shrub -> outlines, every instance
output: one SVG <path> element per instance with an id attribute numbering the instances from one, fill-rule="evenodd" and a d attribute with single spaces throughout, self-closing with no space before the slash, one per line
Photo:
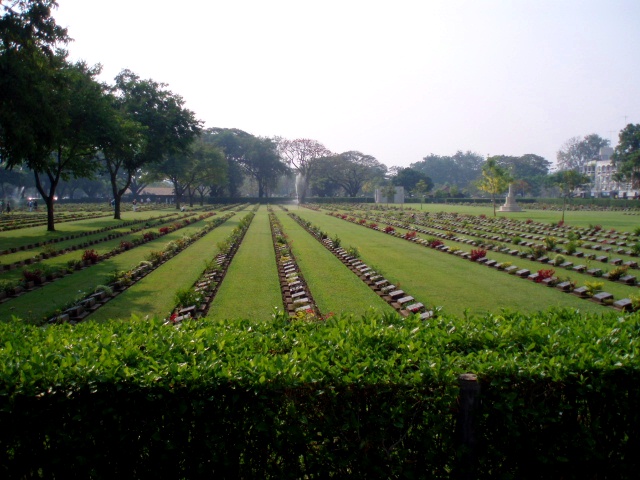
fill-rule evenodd
<path id="1" fill-rule="evenodd" d="M 145 257 L 145 259 L 155 265 L 161 262 L 164 256 L 164 252 L 160 251 L 150 251 Z"/>
<path id="2" fill-rule="evenodd" d="M 339 248 L 341 244 L 341 241 L 338 235 L 337 234 L 331 239 L 332 241 L 334 249 L 335 248 Z"/>
<path id="3" fill-rule="evenodd" d="M 143 239 L 146 241 L 150 241 L 154 239 L 156 236 L 157 235 L 153 232 L 145 232 L 143 235 Z"/>
<path id="4" fill-rule="evenodd" d="M 566 261 L 565 257 L 562 255 L 556 255 L 556 256 L 553 261 L 553 263 L 555 266 L 559 266 L 560 265 Z"/>
<path id="5" fill-rule="evenodd" d="M 483 249 L 472 249 L 471 252 L 470 258 L 472 261 L 476 261 L 481 258 L 485 257 L 487 253 L 487 251 Z"/>
<path id="6" fill-rule="evenodd" d="M 617 280 L 623 276 L 627 271 L 629 267 L 627 266 L 622 265 L 614 268 L 608 273 L 608 278 L 611 280 Z"/>
<path id="7" fill-rule="evenodd" d="M 511 241 L 512 241 L 513 244 L 517 245 L 521 243 L 522 241 L 522 239 L 521 238 L 516 236 L 517 237 L 513 237 Z"/>
<path id="8" fill-rule="evenodd" d="M 378 226 L 378 224 L 374 222 L 372 222 L 369 224 L 369 228 L 377 228 Z"/>
<path id="9" fill-rule="evenodd" d="M 121 241 L 120 244 L 120 249 L 124 250 L 128 250 L 134 246 L 132 242 L 128 241 Z"/>
<path id="10" fill-rule="evenodd" d="M 82 261 L 94 264 L 98 261 L 99 257 L 99 254 L 93 249 L 87 249 L 89 250 L 85 250 L 82 256 Z"/>
<path id="11" fill-rule="evenodd" d="M 432 238 L 428 240 L 428 243 L 429 247 L 434 248 L 436 248 L 444 244 L 442 240 L 436 238 Z"/>
<path id="12" fill-rule="evenodd" d="M 355 258 L 360 258 L 360 253 L 357 247 L 352 246 L 348 246 L 346 250 L 347 254 Z"/>
<path id="13" fill-rule="evenodd" d="M 177 291 L 175 295 L 175 301 L 177 306 L 186 307 L 197 304 L 199 303 L 201 298 L 200 295 L 190 288 L 184 288 Z"/>
<path id="14" fill-rule="evenodd" d="M 509 267 L 512 266 L 512 262 L 506 261 L 508 262 L 504 262 L 498 265 L 497 268 L 500 270 L 504 270 Z"/>
<path id="15" fill-rule="evenodd" d="M 553 236 L 549 236 L 544 239 L 544 243 L 547 250 L 551 251 L 552 250 L 556 247 L 557 243 L 557 239 Z"/>
<path id="16" fill-rule="evenodd" d="M 538 276 L 536 277 L 535 282 L 540 283 L 545 279 L 553 277 L 555 273 L 555 270 L 551 269 L 542 269 L 537 272 Z"/>
<path id="17" fill-rule="evenodd" d="M 597 292 L 601 291 L 604 285 L 604 282 L 591 281 L 587 281 L 586 283 L 585 281 L 585 286 L 587 289 L 587 294 L 589 297 L 593 297 Z"/>
<path id="18" fill-rule="evenodd" d="M 569 255 L 571 255 L 575 254 L 577 250 L 577 246 L 578 246 L 576 241 L 570 241 L 566 246 L 566 250 Z"/>
<path id="19" fill-rule="evenodd" d="M 406 232 L 404 236 L 407 239 L 411 239 L 416 237 L 417 235 L 416 231 L 408 231 L 410 232 Z"/>
<path id="20" fill-rule="evenodd" d="M 166 227 L 160 227 L 159 232 L 161 234 L 166 234 L 170 232 L 170 231 L 169 227 L 164 226 Z"/>
<path id="21" fill-rule="evenodd" d="M 387 226 L 384 228 L 384 232 L 387 233 L 391 233 L 395 231 L 395 228 L 391 226 Z"/>
<path id="22" fill-rule="evenodd" d="M 529 251 L 534 258 L 537 259 L 541 258 L 545 254 L 546 250 L 542 245 L 533 245 L 530 249 Z"/>
<path id="23" fill-rule="evenodd" d="M 113 289 L 107 285 L 97 285 L 94 290 L 94 293 L 105 292 L 108 296 L 112 296 L 113 294 Z"/>

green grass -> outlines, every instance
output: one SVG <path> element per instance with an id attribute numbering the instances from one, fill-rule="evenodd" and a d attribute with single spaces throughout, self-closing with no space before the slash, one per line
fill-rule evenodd
<path id="1" fill-rule="evenodd" d="M 266 207 L 262 206 L 256 214 L 240 246 L 229 267 L 228 271 L 210 308 L 208 316 L 215 319 L 226 319 L 243 318 L 255 320 L 266 320 L 270 318 L 275 306 L 282 310 L 283 306 L 268 215 Z"/>
<path id="2" fill-rule="evenodd" d="M 127 319 L 133 314 L 140 316 L 148 316 L 168 317 L 175 306 L 175 295 L 178 290 L 192 286 L 204 271 L 207 262 L 214 258 L 218 252 L 217 243 L 227 238 L 244 214 L 238 213 L 222 225 L 218 227 L 165 263 L 92 314 L 89 318 L 98 321 L 104 321 L 110 319 Z M 169 239 L 162 243 L 168 243 Z"/>
<path id="3" fill-rule="evenodd" d="M 352 313 L 358 315 L 364 314 L 371 308 L 385 312 L 395 311 L 376 294 L 360 279 L 346 267 L 331 253 L 284 212 L 275 212 L 282 223 L 284 233 L 287 235 L 298 264 L 316 302 L 322 314 Z"/>
<path id="4" fill-rule="evenodd" d="M 105 284 L 109 275 L 115 270 L 119 271 L 131 269 L 146 257 L 150 252 L 162 249 L 170 241 L 195 232 L 202 228 L 204 222 L 196 222 L 181 229 L 130 250 L 85 269 L 74 273 L 42 287 L 0 304 L 0 320 L 8 320 L 12 314 L 31 322 L 39 322 L 43 317 L 64 306 L 84 293 L 92 292 L 97 285 Z M 176 263 L 176 270 L 180 270 L 180 265 Z M 184 285 L 176 283 L 178 289 Z M 128 318 L 131 314 L 127 313 L 124 317 Z M 114 315 L 112 318 L 119 318 Z M 215 229 L 212 233 L 219 229 Z"/>
<path id="5" fill-rule="evenodd" d="M 519 310 L 525 312 L 533 312 L 553 306 L 574 308 L 586 311 L 604 312 L 607 308 L 513 276 L 487 267 L 418 245 L 329 216 L 324 213 L 300 209 L 299 215 L 317 225 L 331 236 L 337 233 L 341 239 L 343 246 L 357 246 L 364 262 L 375 267 L 397 286 L 426 305 L 444 306 L 444 311 L 455 314 L 463 314 L 467 308 L 473 313 L 498 312 L 502 309 Z"/>

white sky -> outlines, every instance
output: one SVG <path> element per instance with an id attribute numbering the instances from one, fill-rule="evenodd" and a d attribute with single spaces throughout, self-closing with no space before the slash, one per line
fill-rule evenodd
<path id="1" fill-rule="evenodd" d="M 172 0 L 58 0 L 57 23 L 68 28 L 74 42 L 69 45 L 70 58 L 104 65 L 103 79 L 111 84 L 116 74 L 126 67 L 141 77 L 166 83 L 208 127 L 239 128 L 255 135 L 316 139 L 334 152 L 357 150 L 373 156 L 385 164 L 407 166 L 429 154 L 452 155 L 458 150 L 471 150 L 482 155 L 535 153 L 555 162 L 556 152 L 568 138 L 596 133 L 615 142 L 619 131 L 628 123 L 640 123 L 640 1 L 636 0 L 364 0 Z"/>

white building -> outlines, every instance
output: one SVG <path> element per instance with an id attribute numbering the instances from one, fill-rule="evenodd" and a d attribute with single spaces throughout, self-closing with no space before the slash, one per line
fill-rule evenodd
<path id="1" fill-rule="evenodd" d="M 632 189 L 631 183 L 627 182 L 617 182 L 614 177 L 618 170 L 611 157 L 614 149 L 610 147 L 602 147 L 597 158 L 586 163 L 579 171 L 590 178 L 591 182 L 582 193 L 584 196 L 597 197 L 632 198 L 637 198 L 640 194 L 637 190 Z"/>

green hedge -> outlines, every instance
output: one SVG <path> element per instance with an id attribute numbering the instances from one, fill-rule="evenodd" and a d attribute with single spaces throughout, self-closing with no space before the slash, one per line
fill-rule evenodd
<path id="1" fill-rule="evenodd" d="M 395 478 L 448 478 L 458 469 L 471 466 L 474 478 L 633 478 L 637 473 L 640 424 L 640 395 L 638 351 L 639 315 L 588 316 L 562 309 L 529 316 L 515 313 L 469 318 L 441 317 L 427 321 L 373 313 L 362 318 L 336 316 L 323 323 L 289 322 L 282 314 L 267 322 L 192 320 L 174 328 L 154 319 L 37 328 L 16 320 L 0 325 L 0 474 L 5 478 L 96 478 L 160 476 L 164 478 L 295 478 L 356 477 Z M 461 467 L 454 428 L 457 414 L 458 373 L 476 372 L 480 380 L 482 404 L 477 421 L 477 462 Z"/>

